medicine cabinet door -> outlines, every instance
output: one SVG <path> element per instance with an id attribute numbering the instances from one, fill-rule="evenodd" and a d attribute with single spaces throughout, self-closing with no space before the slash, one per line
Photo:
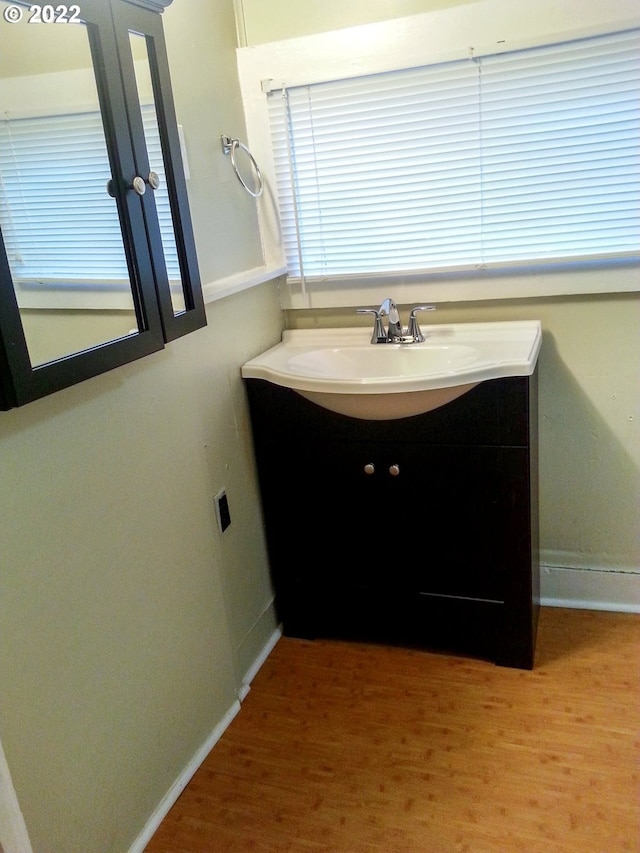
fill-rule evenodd
<path id="1" fill-rule="evenodd" d="M 163 34 L 161 16 L 131 3 L 117 0 L 113 4 L 113 14 L 134 151 L 136 174 L 144 177 L 147 190 L 141 198 L 152 256 L 165 340 L 169 341 L 203 326 L 206 322 L 187 195 L 185 172 L 177 120 L 173 103 L 168 62 Z"/>

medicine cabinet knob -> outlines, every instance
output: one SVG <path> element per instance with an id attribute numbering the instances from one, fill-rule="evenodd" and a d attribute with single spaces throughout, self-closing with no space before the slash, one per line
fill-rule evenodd
<path id="1" fill-rule="evenodd" d="M 134 177 L 129 189 L 133 189 L 140 197 L 145 194 L 147 183 L 155 192 L 160 186 L 160 176 L 155 172 L 151 170 L 146 180 L 139 176 Z M 113 198 L 115 197 L 115 193 L 113 185 L 113 180 L 109 179 L 106 185 L 109 196 Z"/>
<path id="2" fill-rule="evenodd" d="M 372 463 L 368 463 L 364 465 L 364 472 L 369 475 L 371 475 L 375 473 L 375 465 Z"/>
<path id="3" fill-rule="evenodd" d="M 146 184 L 143 178 L 139 176 L 135 176 L 130 187 L 140 196 L 144 195 L 146 188 Z"/>
<path id="4" fill-rule="evenodd" d="M 389 467 L 389 473 L 390 475 L 395 477 L 399 475 L 400 473 L 400 468 L 398 464 L 394 464 Z"/>

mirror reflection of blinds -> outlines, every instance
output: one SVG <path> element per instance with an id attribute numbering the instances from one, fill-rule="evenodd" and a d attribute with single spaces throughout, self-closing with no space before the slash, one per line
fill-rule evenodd
<path id="1" fill-rule="evenodd" d="M 311 280 L 361 274 L 478 269 L 637 256 L 640 246 L 640 179 L 638 154 L 640 69 L 637 30 L 531 49 L 274 91 L 267 96 L 283 237 L 290 277 Z"/>
<path id="2" fill-rule="evenodd" d="M 108 195 L 106 187 L 111 175 L 107 158 L 101 114 L 95 112 L 10 119 L 0 119 L 0 225 L 14 280 L 64 287 L 129 286 L 129 278 L 115 200 Z M 160 177 L 162 186 L 166 186 L 158 128 L 154 106 L 142 107 L 149 160 Z M 159 193 L 155 198 L 162 233 L 172 232 L 172 220 L 167 193 Z M 169 279 L 180 280 L 180 272 L 174 241 L 164 250 Z"/>

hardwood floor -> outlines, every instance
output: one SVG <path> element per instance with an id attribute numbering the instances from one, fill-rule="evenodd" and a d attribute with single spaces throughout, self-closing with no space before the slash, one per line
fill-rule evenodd
<path id="1" fill-rule="evenodd" d="M 282 638 L 256 677 L 241 710 L 147 846 L 147 853 L 308 853 L 463 853 L 619 853 L 639 850 L 638 757 L 640 616 L 543 608 L 539 630 L 536 666 L 532 672 L 498 667 L 490 663 L 398 648 Z"/>

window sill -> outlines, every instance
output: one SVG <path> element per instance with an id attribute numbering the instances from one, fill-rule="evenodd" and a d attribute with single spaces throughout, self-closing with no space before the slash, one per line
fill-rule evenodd
<path id="1" fill-rule="evenodd" d="M 268 264 L 263 266 L 250 269 L 203 285 L 203 293 L 205 304 L 212 302 L 243 291 L 286 274 L 286 266 L 275 264 Z"/>
<path id="2" fill-rule="evenodd" d="M 340 280 L 307 281 L 304 293 L 299 281 L 282 280 L 280 284 L 280 301 L 283 309 L 295 309 L 353 307 L 376 304 L 391 295 L 397 303 L 404 304 L 423 302 L 448 303 L 455 302 L 555 297 L 600 294 L 628 293 L 640 291 L 640 277 L 638 273 L 638 261 L 616 263 L 597 263 L 579 268 L 539 268 L 514 271 L 482 270 L 466 273 L 445 273 L 408 276 L 398 273 L 375 277 L 346 277 Z"/>

